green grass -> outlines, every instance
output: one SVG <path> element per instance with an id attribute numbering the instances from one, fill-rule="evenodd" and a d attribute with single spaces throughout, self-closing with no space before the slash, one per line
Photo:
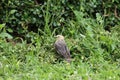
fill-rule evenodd
<path id="1" fill-rule="evenodd" d="M 80 54 L 77 52 L 75 52 L 75 50 L 72 46 L 71 49 L 73 48 L 74 50 L 72 53 L 73 60 L 70 64 L 64 61 L 64 59 L 60 59 L 56 57 L 57 55 L 52 44 L 54 43 L 54 36 L 53 38 L 49 37 L 49 38 L 44 39 L 46 43 L 41 44 L 41 46 L 40 47 L 40 43 L 36 43 L 36 47 L 31 44 L 26 44 L 24 40 L 22 43 L 16 43 L 16 45 L 14 45 L 11 43 L 7 43 L 6 41 L 2 40 L 1 39 L 0 46 L 0 80 L 119 80 L 120 78 L 120 71 L 119 62 L 111 62 L 103 59 L 103 57 L 98 55 L 92 55 L 90 57 L 86 57 L 82 54 Z M 68 40 L 68 46 L 72 45 L 71 44 L 70 41 L 72 40 L 65 39 Z M 99 59 L 95 58 L 95 56 L 99 56 Z M 74 41 L 78 42 L 77 41 L 76 38 Z M 52 39 L 53 41 L 50 40 Z M 84 56 L 79 56 L 82 55 Z M 97 54 L 97 52 L 95 53 Z M 98 53 L 99 55 L 99 52 Z M 89 58 L 91 59 L 88 59 Z M 87 59 L 89 60 L 86 60 Z"/>

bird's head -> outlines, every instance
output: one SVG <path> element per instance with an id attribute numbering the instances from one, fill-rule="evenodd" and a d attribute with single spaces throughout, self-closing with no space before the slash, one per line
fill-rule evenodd
<path id="1" fill-rule="evenodd" d="M 64 36 L 60 35 L 58 35 L 54 37 L 58 38 L 56 39 L 59 40 L 64 40 Z"/>

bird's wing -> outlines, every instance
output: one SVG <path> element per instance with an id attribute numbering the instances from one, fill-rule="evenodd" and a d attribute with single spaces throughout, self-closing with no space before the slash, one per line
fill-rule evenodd
<path id="1" fill-rule="evenodd" d="M 70 53 L 68 49 L 64 40 L 60 40 L 55 42 L 55 47 L 58 53 L 62 55 L 66 58 L 69 58 L 70 57 Z"/>
<path id="2" fill-rule="evenodd" d="M 67 46 L 66 48 L 67 52 L 66 50 L 67 54 L 67 58 L 68 58 L 72 57 L 70 55 L 70 51 Z"/>

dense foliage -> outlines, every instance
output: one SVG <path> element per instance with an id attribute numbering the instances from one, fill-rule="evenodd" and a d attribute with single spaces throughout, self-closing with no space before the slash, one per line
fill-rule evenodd
<path id="1" fill-rule="evenodd" d="M 107 28 L 105 29 L 110 30 L 110 28 L 116 25 L 120 24 L 120 15 L 118 14 L 120 11 L 120 4 L 119 6 L 120 1 L 118 0 L 111 0 L 107 1 L 99 0 L 100 1 L 92 0 L 73 0 L 75 1 L 69 0 L 50 0 L 46 1 L 46 0 L 37 2 L 39 1 L 35 0 L 35 1 L 30 0 L 26 0 L 22 1 L 18 0 L 11 0 L 7 1 L 3 0 L 2 1 L 0 4 L 0 18 L 1 18 L 0 22 L 6 24 L 7 29 L 12 29 L 7 31 L 13 34 L 13 32 L 21 35 L 22 34 L 29 33 L 27 32 L 33 31 L 37 32 L 39 28 L 40 29 L 43 30 L 49 26 L 50 30 L 57 28 L 61 29 L 61 27 L 65 27 L 69 26 L 66 24 L 70 24 L 70 20 L 75 20 L 75 18 L 74 11 L 76 10 L 83 13 L 85 18 L 96 18 L 96 14 L 99 13 L 103 18 L 105 23 L 104 24 L 104 28 Z M 81 15 L 82 17 L 82 14 L 78 14 Z M 26 38 L 26 35 L 22 35 L 25 36 Z M 58 33 L 60 32 L 58 31 L 57 31 Z"/>
<path id="2" fill-rule="evenodd" d="M 37 0 L 2 0 L 0 3 L 0 80 L 10 80 L 14 80 L 18 79 L 27 80 L 39 80 L 43 79 L 48 80 L 61 80 L 59 79 L 66 80 L 120 80 L 120 49 L 120 13 L 120 0 L 105 0 L 107 1 L 102 0 L 96 1 L 98 0 L 45 0 L 41 1 Z M 53 45 L 55 41 L 54 36 L 58 34 L 63 34 L 71 53 L 72 59 L 72 63 L 68 64 L 62 59 L 57 55 Z"/>

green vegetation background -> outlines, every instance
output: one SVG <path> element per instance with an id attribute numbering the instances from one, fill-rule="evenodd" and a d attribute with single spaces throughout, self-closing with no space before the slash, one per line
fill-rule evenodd
<path id="1" fill-rule="evenodd" d="M 0 3 L 0 80 L 120 80 L 120 23 L 120 1 L 118 0 L 79 0 L 41 0 L 2 0 Z M 63 58 L 59 57 L 59 56 L 54 49 L 54 44 L 55 40 L 54 35 L 61 34 L 65 36 L 65 40 L 70 50 L 72 58 L 72 62 L 69 64 L 65 62 Z"/>

